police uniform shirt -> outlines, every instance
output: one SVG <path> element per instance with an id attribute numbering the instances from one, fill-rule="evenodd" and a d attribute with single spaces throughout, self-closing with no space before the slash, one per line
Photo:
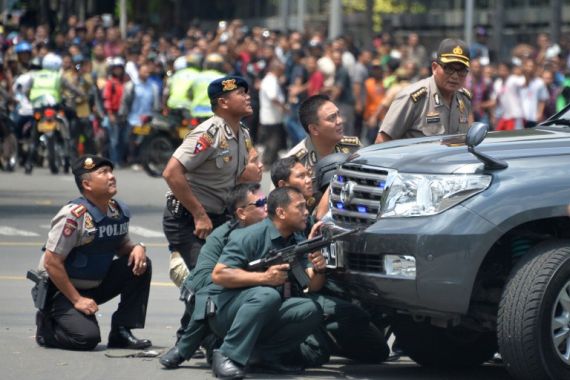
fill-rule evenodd
<path id="1" fill-rule="evenodd" d="M 393 139 L 408 138 L 438 135 L 449 134 L 465 133 L 469 127 L 468 118 L 471 112 L 471 106 L 470 93 L 465 89 L 460 89 L 453 95 L 450 107 L 445 103 L 433 76 L 410 85 L 401 91 L 394 99 L 382 123 L 380 131 L 385 133 Z"/>
<path id="2" fill-rule="evenodd" d="M 45 248 L 65 259 L 69 254 L 73 248 L 91 243 L 95 238 L 97 231 L 93 217 L 86 211 L 85 206 L 71 203 L 62 207 L 51 222 L 51 226 Z M 79 279 L 70 279 L 74 286 L 79 289 L 86 289 L 95 287 L 99 285 L 100 281 Z M 121 214 L 120 208 L 114 200 L 110 200 L 106 215 L 110 218 L 119 218 Z M 117 233 L 126 234 L 119 246 L 124 242 L 129 241 L 128 230 L 128 224 L 126 224 L 123 231 L 116 231 Z M 45 252 L 41 257 L 38 269 L 41 271 L 45 271 L 44 261 L 45 257 Z"/>
<path id="3" fill-rule="evenodd" d="M 292 156 L 296 156 L 312 175 L 313 168 L 318 161 L 322 158 L 318 153 L 310 137 L 306 137 L 294 147 L 286 154 L 287 157 Z M 339 143 L 336 144 L 332 153 L 351 153 L 359 149 L 361 145 L 359 138 L 351 136 L 344 136 Z"/>
<path id="4" fill-rule="evenodd" d="M 191 187 L 194 194 L 208 213 L 220 214 L 224 212 L 226 199 L 229 193 L 236 183 L 237 179 L 247 164 L 248 153 L 252 145 L 248 130 L 244 127 L 240 127 L 239 137 L 235 136 L 230 126 L 220 116 L 213 116 L 198 126 L 188 134 L 173 155 L 186 169 L 186 178 Z"/>

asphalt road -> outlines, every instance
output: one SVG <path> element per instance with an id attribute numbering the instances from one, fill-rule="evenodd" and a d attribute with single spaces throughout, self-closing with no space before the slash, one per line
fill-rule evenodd
<path id="1" fill-rule="evenodd" d="M 102 305 L 98 314 L 103 340 L 94 352 L 72 352 L 38 347 L 33 339 L 35 334 L 34 311 L 30 295 L 32 283 L 24 278 L 26 271 L 36 266 L 40 256 L 40 251 L 48 232 L 50 220 L 61 206 L 78 195 L 73 179 L 70 175 L 53 176 L 45 169 L 36 169 L 31 177 L 24 175 L 22 170 L 10 174 L 0 172 L 0 379 L 7 379 L 166 379 L 213 379 L 205 360 L 190 360 L 177 370 L 164 370 L 156 358 L 111 358 L 107 356 L 125 354 L 133 351 L 105 349 L 111 316 L 116 307 L 116 300 Z M 135 330 L 135 335 L 151 339 L 154 344 L 153 349 L 160 352 L 173 345 L 183 306 L 178 300 L 178 292 L 168 279 L 168 254 L 166 241 L 162 233 L 161 218 L 166 186 L 163 180 L 150 178 L 146 174 L 128 169 L 116 170 L 120 199 L 126 201 L 131 210 L 131 236 L 133 240 L 146 242 L 154 270 L 145 330 Z M 250 374 L 247 378 L 358 379 L 509 379 L 507 373 L 501 365 L 489 364 L 475 370 L 453 371 L 436 371 L 420 367 L 407 358 L 380 365 L 357 365 L 347 360 L 335 357 L 325 367 L 307 370 L 303 376 L 272 376 L 264 374 Z M 264 189 L 269 190 L 267 172 L 264 176 Z"/>

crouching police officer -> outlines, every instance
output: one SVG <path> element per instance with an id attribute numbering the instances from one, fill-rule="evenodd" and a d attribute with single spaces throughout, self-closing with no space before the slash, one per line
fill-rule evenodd
<path id="1" fill-rule="evenodd" d="M 121 298 L 117 311 L 113 314 L 108 348 L 124 348 L 141 349 L 152 345 L 149 340 L 135 338 L 129 330 L 133 328 L 144 328 L 151 277 L 151 262 L 146 256 L 146 250 L 143 244 L 134 244 L 130 239 L 128 233 L 130 214 L 125 204 L 113 198 L 117 191 L 112 161 L 91 154 L 78 158 L 71 167 L 81 196 L 64 206 L 53 219 L 39 267 L 40 272 L 47 272 L 49 279 L 46 305 L 36 314 L 37 333 L 36 340 L 39 345 L 74 350 L 92 350 L 101 340 L 99 327 L 95 315 L 100 305 L 120 294 Z"/>

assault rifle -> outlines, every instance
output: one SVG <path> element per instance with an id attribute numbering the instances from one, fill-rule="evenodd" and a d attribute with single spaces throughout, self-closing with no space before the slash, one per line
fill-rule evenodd
<path id="1" fill-rule="evenodd" d="M 353 229 L 334 235 L 327 237 L 322 235 L 282 249 L 273 249 L 264 257 L 250 262 L 247 269 L 251 271 L 264 271 L 271 266 L 286 263 L 290 264 L 290 269 L 293 276 L 300 287 L 304 292 L 308 288 L 310 281 L 305 272 L 305 268 L 301 265 L 300 258 L 319 249 L 329 246 L 333 242 L 343 237 L 354 234 L 360 231 L 359 229 Z"/>

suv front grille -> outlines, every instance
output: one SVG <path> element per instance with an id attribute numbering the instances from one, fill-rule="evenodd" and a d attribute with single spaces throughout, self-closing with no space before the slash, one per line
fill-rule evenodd
<path id="1" fill-rule="evenodd" d="M 385 273 L 384 269 L 384 265 L 383 256 L 378 254 L 367 254 L 351 252 L 346 252 L 345 254 L 348 259 L 348 266 L 350 270 L 355 271 L 376 273 L 383 274 Z"/>
<path id="2" fill-rule="evenodd" d="M 369 225 L 373 224 L 377 219 L 383 193 L 389 171 L 386 169 L 348 163 L 343 165 L 338 169 L 336 174 L 331 183 L 331 208 L 334 221 L 344 224 Z"/>

